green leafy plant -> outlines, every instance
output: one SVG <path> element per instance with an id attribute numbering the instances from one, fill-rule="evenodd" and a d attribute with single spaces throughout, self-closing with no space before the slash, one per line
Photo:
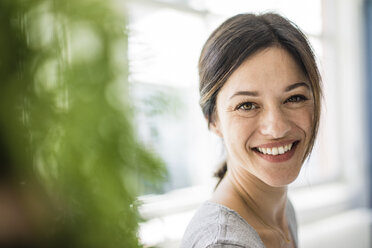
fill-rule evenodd
<path id="1" fill-rule="evenodd" d="M 131 98 L 128 91 L 127 37 L 125 27 L 126 21 L 123 9 L 120 4 L 113 1 L 89 0 L 5 0 L 0 2 L 0 137 L 2 145 L 1 162 L 7 175 L 25 187 L 38 188 L 46 198 L 49 219 L 42 225 L 43 246 L 56 246 L 57 243 L 64 247 L 140 247 L 137 235 L 139 217 L 136 204 L 136 196 L 142 191 L 141 181 L 157 185 L 165 176 L 166 172 L 159 158 L 145 149 L 137 139 L 132 119 Z"/>

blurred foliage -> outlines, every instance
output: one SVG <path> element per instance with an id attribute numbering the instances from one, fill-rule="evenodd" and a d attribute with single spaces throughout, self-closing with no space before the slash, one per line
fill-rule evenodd
<path id="1" fill-rule="evenodd" d="M 184 111 L 186 111 L 185 104 L 182 100 L 182 91 L 171 88 L 159 87 L 151 90 L 146 96 L 141 99 L 140 110 L 142 112 L 147 116 L 152 117 L 159 117 L 176 118 L 174 119 L 180 118 L 184 115 Z"/>
<path id="2" fill-rule="evenodd" d="M 136 197 L 143 188 L 141 181 L 155 185 L 165 177 L 166 172 L 159 158 L 144 148 L 138 141 L 132 121 L 131 99 L 128 90 L 127 37 L 125 27 L 125 15 L 117 3 L 107 0 L 1 0 L 0 5 L 0 126 L 0 172 L 2 183 L 10 178 L 23 188 L 36 189 L 31 195 L 46 196 L 41 209 L 49 209 L 42 213 L 47 220 L 41 224 L 37 245 L 44 247 L 56 247 L 57 243 L 64 247 L 140 247 L 137 235 L 139 217 L 136 204 Z"/>

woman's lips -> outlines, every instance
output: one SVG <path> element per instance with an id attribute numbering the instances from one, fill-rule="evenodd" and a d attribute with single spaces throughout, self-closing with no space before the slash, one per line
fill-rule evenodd
<path id="1" fill-rule="evenodd" d="M 262 148 L 260 145 L 260 148 L 254 148 L 253 151 L 258 155 L 264 159 L 270 162 L 278 163 L 280 162 L 284 162 L 290 159 L 291 159 L 294 154 L 296 149 L 299 142 L 300 141 L 296 141 L 292 143 L 287 144 L 289 143 L 288 142 L 281 144 L 276 143 L 275 146 L 272 144 L 265 146 L 268 148 Z"/>

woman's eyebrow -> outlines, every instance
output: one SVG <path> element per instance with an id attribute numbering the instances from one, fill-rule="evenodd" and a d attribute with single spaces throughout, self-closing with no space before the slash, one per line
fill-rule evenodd
<path id="1" fill-rule="evenodd" d="M 257 91 L 237 91 L 239 92 L 235 92 L 230 98 L 231 99 L 236 96 L 240 95 L 249 96 L 257 96 L 259 95 Z"/>
<path id="2" fill-rule="evenodd" d="M 256 91 L 237 91 L 239 92 L 235 92 L 230 98 L 231 99 L 236 96 L 242 95 L 247 96 L 257 96 L 260 94 Z M 287 92 L 299 87 L 305 87 L 310 90 L 310 86 L 307 83 L 303 82 L 299 82 L 288 86 L 285 90 Z"/>
<path id="3" fill-rule="evenodd" d="M 295 83 L 286 87 L 285 91 L 287 92 L 299 87 L 305 87 L 309 90 L 310 90 L 310 86 L 307 83 L 303 82 L 297 82 L 299 83 Z"/>

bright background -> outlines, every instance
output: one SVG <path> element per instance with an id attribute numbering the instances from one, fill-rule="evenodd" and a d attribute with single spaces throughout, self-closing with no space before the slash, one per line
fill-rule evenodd
<path id="1" fill-rule="evenodd" d="M 160 189 L 149 190 L 141 199 L 144 204 L 141 211 L 147 222 L 142 223 L 140 235 L 142 242 L 149 246 L 156 245 L 160 247 L 177 247 L 187 224 L 198 206 L 209 197 L 215 184 L 212 174 L 223 157 L 223 148 L 219 139 L 209 132 L 199 106 L 197 63 L 202 46 L 211 32 L 228 17 L 243 12 L 258 13 L 272 11 L 282 14 L 294 22 L 306 33 L 315 51 L 323 79 L 325 96 L 322 120 L 317 143 L 309 160 L 305 164 L 300 176 L 290 187 L 290 197 L 296 209 L 299 222 L 300 247 L 371 247 L 370 234 L 372 215 L 368 208 L 368 169 L 367 86 L 366 43 L 365 9 L 369 1 L 354 0 L 177 0 L 134 0 L 129 2 L 129 52 L 131 89 L 135 97 L 134 105 L 141 139 L 162 157 L 168 167 L 169 178 Z"/>

